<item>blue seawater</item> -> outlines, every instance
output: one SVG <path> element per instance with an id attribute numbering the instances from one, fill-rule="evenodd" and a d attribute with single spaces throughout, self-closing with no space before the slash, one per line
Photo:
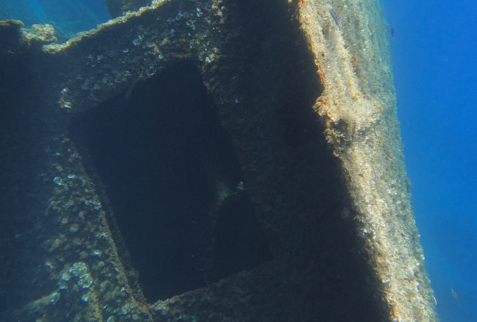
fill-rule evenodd
<path id="1" fill-rule="evenodd" d="M 38 1 L 39 0 L 27 0 L 27 3 L 33 15 L 37 18 L 43 23 L 47 23 L 47 16 L 42 6 Z"/>
<path id="2" fill-rule="evenodd" d="M 95 28 L 99 24 L 106 22 L 111 18 L 108 13 L 106 4 L 104 0 L 8 0 L 0 0 L 0 20 L 7 19 L 15 19 L 22 20 L 28 27 L 36 23 L 45 23 L 52 24 L 57 30 L 62 32 L 65 36 L 74 36 L 77 32 L 86 31 Z"/>
<path id="3" fill-rule="evenodd" d="M 384 0 L 387 22 L 396 30 L 393 38 L 390 34 L 398 109 L 408 173 L 413 184 L 413 198 L 416 218 L 426 259 L 426 265 L 438 303 L 437 307 L 440 321 L 461 322 L 473 322 L 477 321 L 477 214 L 477 67 L 476 59 L 477 47 L 477 3 L 472 0 L 453 1 L 441 0 L 406 0 L 398 1 Z M 453 299 L 451 289 L 455 290 L 460 299 L 460 308 Z"/>

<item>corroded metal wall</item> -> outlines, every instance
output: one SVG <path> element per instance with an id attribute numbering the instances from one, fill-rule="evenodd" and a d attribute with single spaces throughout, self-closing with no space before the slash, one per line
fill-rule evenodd
<path id="1" fill-rule="evenodd" d="M 383 284 L 385 297 L 392 311 L 392 316 L 397 320 L 436 321 L 437 316 L 434 310 L 433 292 L 424 266 L 424 257 L 414 219 L 411 198 L 411 184 L 406 174 L 394 91 L 386 25 L 383 19 L 382 9 L 378 1 L 334 1 L 327 3 L 320 1 L 306 1 L 301 5 L 300 20 L 315 57 L 325 91 L 314 107 L 325 125 L 327 141 L 334 147 L 334 153 L 341 161 L 356 214 L 355 219 L 372 259 L 371 263 Z M 337 29 L 329 14 L 332 9 L 341 14 L 342 30 Z"/>
<path id="2" fill-rule="evenodd" d="M 27 222 L 31 223 L 36 256 L 29 259 L 23 244 L 8 249 L 13 264 L 23 266 L 22 272 L 30 271 L 32 276 L 5 284 L 9 289 L 30 284 L 37 290 L 30 295 L 19 290 L 1 318 L 52 321 L 78 320 L 117 321 L 135 320 L 148 321 L 305 321 L 309 320 L 332 321 L 436 321 L 430 284 L 425 271 L 412 212 L 409 181 L 406 177 L 400 142 L 385 26 L 378 4 L 371 1 L 325 3 L 320 1 L 191 1 L 153 1 L 151 5 L 117 18 L 63 44 L 45 44 L 31 36 L 26 42 L 26 31 L 7 23 L 0 31 L 0 39 L 11 52 L 1 53 L 8 63 L 1 65 L 1 70 L 19 79 L 9 84 L 11 93 L 25 87 L 25 103 L 6 93 L 9 114 L 22 130 L 35 123 L 42 131 L 27 137 L 25 146 L 1 172 L 9 190 L 25 191 L 31 180 L 36 202 L 29 208 L 7 199 L 9 219 L 22 212 L 21 222 L 5 222 L 13 230 Z M 217 283 L 151 304 L 145 299 L 119 230 L 107 195 L 98 176 L 84 169 L 88 155 L 81 155 L 70 132 L 70 125 L 75 115 L 81 114 L 118 95 L 128 98 L 134 89 L 182 60 L 196 64 L 215 106 L 222 125 L 230 135 L 245 178 L 245 186 L 251 197 L 274 259 L 257 268 L 231 276 Z M 13 126 L 4 128 L 2 145 L 6 150 L 15 146 Z M 33 179 L 14 180 L 26 169 Z M 5 244 L 19 239 L 10 233 Z M 24 158 L 35 150 L 36 160 Z M 3 267 L 4 275 L 17 276 Z M 23 160 L 15 169 L 15 160 Z"/>

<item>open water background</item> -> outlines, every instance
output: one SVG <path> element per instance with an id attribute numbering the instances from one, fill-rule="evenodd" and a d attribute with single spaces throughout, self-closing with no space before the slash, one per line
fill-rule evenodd
<path id="1" fill-rule="evenodd" d="M 476 62 L 477 46 L 477 2 L 468 0 L 455 1 L 437 0 L 404 0 L 398 1 L 384 0 L 386 16 L 390 28 L 395 27 L 395 34 L 391 42 L 397 103 L 408 173 L 413 185 L 413 198 L 416 218 L 426 259 L 426 265 L 438 303 L 438 313 L 441 322 L 468 322 L 477 321 L 477 147 L 477 66 Z M 451 288 L 459 295 L 461 307 L 457 306 L 451 295 Z"/>

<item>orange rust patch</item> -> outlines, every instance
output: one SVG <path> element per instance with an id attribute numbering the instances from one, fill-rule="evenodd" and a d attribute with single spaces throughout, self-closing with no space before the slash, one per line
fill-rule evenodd
<path id="1" fill-rule="evenodd" d="M 353 58 L 352 56 L 351 61 L 352 67 L 356 75 L 360 74 L 359 73 L 359 67 L 358 62 L 356 58 L 357 57 L 353 55 Z"/>
<path id="2" fill-rule="evenodd" d="M 320 78 L 320 82 L 323 86 L 325 84 L 325 80 L 321 72 L 319 70 L 318 73 Z"/>

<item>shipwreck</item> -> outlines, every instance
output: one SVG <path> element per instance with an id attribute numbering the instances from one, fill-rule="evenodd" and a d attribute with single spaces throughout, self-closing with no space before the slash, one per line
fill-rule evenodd
<path id="1" fill-rule="evenodd" d="M 0 222 L 0 321 L 373 321 L 438 321 L 434 300 L 413 215 L 411 188 L 403 157 L 386 24 L 379 1 L 305 0 L 106 0 L 113 19 L 71 39 L 60 40 L 50 24 L 24 28 L 19 21 L 0 22 Z"/>

